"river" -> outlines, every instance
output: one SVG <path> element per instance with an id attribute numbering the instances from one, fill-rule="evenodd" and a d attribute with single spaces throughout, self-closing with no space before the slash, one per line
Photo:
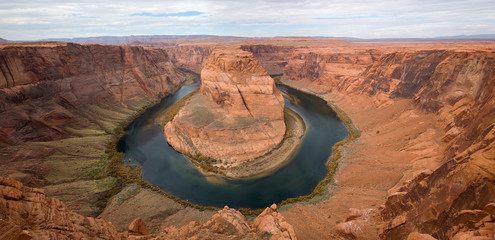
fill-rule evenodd
<path id="1" fill-rule="evenodd" d="M 285 99 L 286 107 L 290 108 L 302 117 L 306 125 L 306 131 L 299 152 L 285 165 L 270 175 L 254 179 L 232 180 L 219 176 L 204 175 L 182 155 L 169 146 L 163 134 L 162 128 L 157 119 L 163 111 L 189 93 L 198 88 L 199 84 L 185 85 L 174 93 L 165 98 L 158 104 L 152 107 L 130 124 L 125 135 L 121 138 L 118 144 L 119 151 L 123 151 L 126 164 L 139 165 L 142 169 L 142 175 L 144 180 L 164 191 L 195 204 L 206 206 L 222 207 L 226 205 L 236 208 L 263 208 L 290 198 L 310 194 L 318 183 L 326 176 L 328 171 L 325 164 L 331 153 L 332 146 L 347 137 L 348 131 L 325 101 L 315 96 L 281 85 L 277 86 L 278 89 L 287 93 L 298 99 L 292 103 Z"/>

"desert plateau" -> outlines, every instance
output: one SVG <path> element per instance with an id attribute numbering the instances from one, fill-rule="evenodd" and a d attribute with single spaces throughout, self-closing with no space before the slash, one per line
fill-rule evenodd
<path id="1" fill-rule="evenodd" d="M 280 240 L 333 239 L 482 240 L 495 239 L 495 37 L 489 34 L 457 37 L 379 38 L 375 39 L 320 37 L 311 33 L 284 36 L 249 35 L 245 37 L 185 34 L 174 35 L 130 34 L 126 36 L 105 36 L 18 41 L 0 40 L 0 239 L 261 239 Z M 175 13 L 164 11 L 160 13 L 144 12 L 126 13 L 126 18 L 188 21 L 198 16 L 205 19 L 215 16 L 202 11 L 182 11 Z M 310 21 L 363 21 L 370 18 L 379 20 L 383 15 L 355 17 L 315 17 Z M 0 37 L 13 33 L 0 23 Z M 100 19 L 75 14 L 89 23 Z M 255 26 L 273 23 L 259 19 Z M 221 25 L 234 33 L 236 29 Z"/>

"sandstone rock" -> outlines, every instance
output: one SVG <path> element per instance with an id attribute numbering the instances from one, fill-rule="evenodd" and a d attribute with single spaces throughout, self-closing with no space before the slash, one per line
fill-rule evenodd
<path id="1" fill-rule="evenodd" d="M 0 175 L 14 178 L 32 187 L 38 187 L 43 184 L 42 180 L 52 169 L 45 159 L 56 151 L 53 146 L 44 147 L 19 143 L 33 141 L 51 141 L 94 134 L 99 135 L 103 131 L 109 133 L 113 132 L 115 127 L 138 110 L 169 93 L 187 78 L 184 72 L 174 67 L 165 50 L 138 47 L 110 45 L 104 46 L 100 45 L 63 43 L 19 43 L 0 46 L 0 141 L 0 148 L 7 145 L 16 146 L 2 152 L 2 160 L 0 164 Z M 57 149 L 64 153 L 75 154 L 67 150 Z"/>
<path id="2" fill-rule="evenodd" d="M 0 235 L 11 239 L 92 239 L 96 238 L 103 239 L 120 239 L 120 235 L 112 224 L 101 219 L 96 219 L 82 216 L 73 212 L 69 209 L 61 202 L 55 199 L 45 197 L 43 191 L 23 186 L 21 183 L 11 179 L 0 177 L 0 187 L 2 191 L 0 198 Z M 11 188 L 9 191 L 15 190 L 20 191 L 21 197 L 14 198 L 5 193 L 5 188 Z"/>
<path id="3" fill-rule="evenodd" d="M 257 231 L 263 235 L 266 234 L 270 234 L 272 239 L 285 239 L 292 240 L 297 239 L 295 232 L 292 226 L 286 222 L 284 217 L 276 211 L 277 207 L 275 203 L 271 207 L 267 208 L 255 219 L 254 218 L 253 224 Z"/>
<path id="4" fill-rule="evenodd" d="M 248 222 L 245 218 L 239 211 L 225 207 L 212 216 L 211 220 L 203 224 L 194 221 L 180 228 L 174 227 L 167 228 L 156 237 L 159 239 L 266 239 L 267 234 L 271 234 L 270 239 L 274 240 L 279 239 L 285 239 L 292 240 L 296 239 L 295 233 L 291 225 L 286 222 L 280 214 L 272 209 L 277 207 L 274 205 L 270 208 L 268 208 L 252 222 Z"/>
<path id="5" fill-rule="evenodd" d="M 149 234 L 147 225 L 146 224 L 141 218 L 136 218 L 138 219 L 133 220 L 129 226 L 128 229 L 129 232 L 142 235 L 147 235 Z"/>
<path id="6" fill-rule="evenodd" d="M 408 235 L 407 240 L 435 240 L 437 239 L 431 236 L 432 235 L 417 233 L 419 232 L 413 232 Z"/>
<path id="7" fill-rule="evenodd" d="M 185 105 L 177 114 L 164 128 L 164 133 L 167 140 L 176 150 L 193 156 L 198 154 L 216 159 L 231 161 L 241 161 L 258 157 L 265 154 L 280 143 L 285 133 L 284 112 L 284 102 L 273 81 L 252 54 L 238 49 L 229 49 L 227 50 L 217 50 L 210 55 L 207 63 L 202 70 L 200 94 L 191 97 Z"/>
<path id="8" fill-rule="evenodd" d="M 174 67 L 164 50 L 124 46 L 81 45 L 69 43 L 37 44 L 33 43 L 34 47 L 27 44 L 4 46 L 0 49 L 0 53 L 3 57 L 0 61 L 0 110 L 2 117 L 0 126 L 0 142 L 54 140 L 68 137 L 68 133 L 63 130 L 62 126 L 81 124 L 81 116 L 73 114 L 74 108 L 80 108 L 84 105 L 99 103 L 125 105 L 134 101 L 163 96 L 185 79 L 181 79 L 182 72 Z"/>
<path id="9" fill-rule="evenodd" d="M 348 216 L 345 222 L 340 223 L 335 226 L 334 229 L 338 234 L 346 238 L 355 239 L 363 235 L 363 228 L 367 221 L 371 218 L 370 214 L 373 209 L 367 209 L 361 210 L 354 208 L 350 208 Z"/>

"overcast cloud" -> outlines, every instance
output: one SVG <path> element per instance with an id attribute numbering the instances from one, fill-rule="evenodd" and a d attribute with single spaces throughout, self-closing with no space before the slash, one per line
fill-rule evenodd
<path id="1" fill-rule="evenodd" d="M 209 0 L 175 1 L 157 0 L 139 2 L 134 0 L 104 1 L 86 0 L 76 1 L 60 0 L 46 1 L 0 0 L 0 37 L 11 40 L 34 40 L 50 38 L 64 38 L 98 36 L 153 35 L 178 35 L 201 34 L 245 36 L 324 36 L 373 38 L 396 37 L 426 37 L 458 35 L 490 34 L 495 33 L 495 0 L 456 1 L 436 0 L 377 1 L 359 0 L 314 0 L 310 1 L 292 0 L 277 0 L 269 1 L 253 0 L 245 1 Z"/>

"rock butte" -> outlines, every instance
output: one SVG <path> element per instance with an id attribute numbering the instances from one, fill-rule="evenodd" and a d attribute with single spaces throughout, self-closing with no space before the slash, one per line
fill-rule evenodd
<path id="1" fill-rule="evenodd" d="M 248 160 L 264 155 L 279 144 L 285 135 L 284 110 L 284 101 L 282 96 L 276 88 L 274 81 L 251 53 L 238 49 L 228 49 L 219 49 L 212 52 L 201 72 L 201 78 L 200 93 L 191 97 L 173 119 L 164 126 L 164 133 L 168 143 L 178 151 L 193 156 L 200 155 L 231 162 Z"/>

